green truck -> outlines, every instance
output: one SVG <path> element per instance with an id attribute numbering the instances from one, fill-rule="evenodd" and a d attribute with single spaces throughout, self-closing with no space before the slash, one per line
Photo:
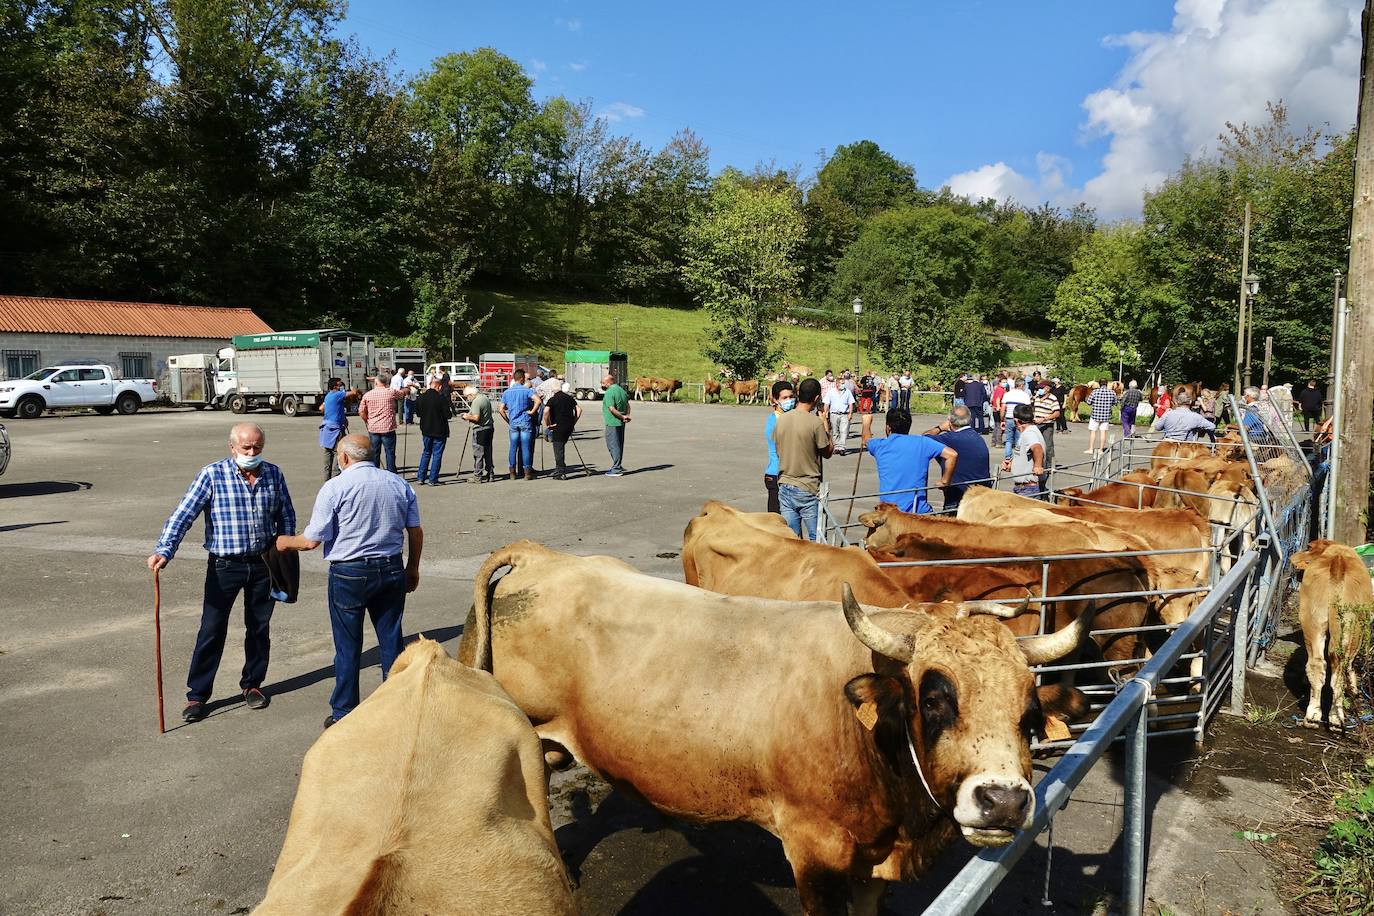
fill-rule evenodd
<path id="1" fill-rule="evenodd" d="M 564 378 L 578 400 L 598 400 L 604 392 L 602 381 L 608 373 L 623 387 L 627 386 L 628 372 L 628 357 L 625 352 L 602 350 L 567 350 L 565 354 L 565 365 Z"/>

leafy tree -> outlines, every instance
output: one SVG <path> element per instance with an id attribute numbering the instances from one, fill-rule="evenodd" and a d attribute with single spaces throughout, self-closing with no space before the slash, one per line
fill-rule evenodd
<path id="1" fill-rule="evenodd" d="M 881 213 L 869 220 L 839 263 L 830 289 L 833 308 L 845 306 L 856 296 L 863 297 L 863 323 L 884 365 L 892 369 L 923 363 L 953 367 L 962 370 L 987 368 L 997 357 L 1001 348 L 982 330 L 981 317 L 967 299 L 973 283 L 986 226 L 978 219 L 942 206 L 900 208 Z"/>
<path id="2" fill-rule="evenodd" d="M 972 294 L 974 305 L 989 323 L 1017 328 L 1029 332 L 1047 332 L 1050 328 L 1049 311 L 1059 284 L 1071 271 L 1075 252 L 1094 232 L 1095 218 L 1090 208 L 1081 205 L 1067 213 L 1046 205 L 1031 210 L 1012 204 L 1002 204 L 984 215 L 989 224 Z"/>
<path id="3" fill-rule="evenodd" d="M 728 169 L 715 181 L 705 207 L 688 227 L 684 282 L 710 313 L 711 323 L 703 353 L 738 376 L 749 379 L 778 361 L 781 351 L 775 340 L 774 320 L 796 294 L 800 270 L 794 257 L 804 235 L 801 218 L 787 189 L 748 184 L 739 173 Z"/>
<path id="4" fill-rule="evenodd" d="M 1140 318 L 1146 304 L 1154 301 L 1152 282 L 1140 257 L 1141 233 L 1139 226 L 1127 223 L 1094 233 L 1078 250 L 1073 262 L 1073 273 L 1058 286 L 1049 315 L 1058 329 L 1054 356 L 1057 367 L 1069 377 L 1075 377 L 1081 369 L 1115 365 L 1123 357 L 1127 365 L 1134 365 L 1139 348 Z"/>
<path id="5" fill-rule="evenodd" d="M 836 265 L 866 219 L 887 209 L 913 204 L 919 197 L 913 168 L 888 154 L 872 141 L 864 140 L 839 146 L 818 173 L 805 203 L 806 237 L 803 260 L 805 291 L 814 302 L 823 298 Z"/>

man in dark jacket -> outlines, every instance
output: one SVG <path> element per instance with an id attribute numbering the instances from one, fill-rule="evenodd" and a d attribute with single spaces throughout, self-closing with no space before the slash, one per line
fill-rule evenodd
<path id="1" fill-rule="evenodd" d="M 419 417 L 422 437 L 422 449 L 417 470 L 416 486 L 427 485 L 438 487 L 442 457 L 450 432 L 451 402 L 446 392 L 442 390 L 442 380 L 436 376 L 431 376 L 429 385 L 416 401 L 415 412 Z"/>
<path id="2" fill-rule="evenodd" d="M 545 406 L 543 418 L 545 428 L 553 449 L 556 465 L 552 478 L 557 480 L 567 478 L 567 469 L 565 461 L 566 444 L 574 432 L 576 422 L 581 418 L 581 407 L 570 393 L 570 383 L 564 382 L 556 392 L 552 394 Z"/>
<path id="3" fill-rule="evenodd" d="M 985 405 L 988 399 L 988 391 L 980 377 L 976 376 L 965 383 L 964 396 L 965 405 L 970 413 L 973 427 L 980 436 L 986 429 L 984 411 Z"/>
<path id="4" fill-rule="evenodd" d="M 1317 386 L 1316 380 L 1309 380 L 1306 386 L 1299 393 L 1297 397 L 1303 417 L 1303 427 L 1305 431 L 1311 431 L 1311 423 L 1320 423 L 1324 402 L 1324 394 Z"/>

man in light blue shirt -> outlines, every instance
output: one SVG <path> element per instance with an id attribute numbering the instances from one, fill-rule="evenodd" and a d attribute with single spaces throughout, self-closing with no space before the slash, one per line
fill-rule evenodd
<path id="1" fill-rule="evenodd" d="M 336 685 L 330 699 L 331 713 L 324 723 L 326 729 L 358 705 L 363 616 L 365 611 L 371 618 L 378 641 L 383 680 L 402 650 L 402 620 L 406 594 L 418 588 L 423 537 L 415 492 L 401 477 L 375 467 L 369 437 L 355 434 L 339 440 L 338 453 L 342 473 L 324 484 L 317 496 L 310 522 L 302 535 L 277 538 L 278 550 L 312 550 L 323 545 L 325 559 L 329 561 L 328 600 L 335 650 Z M 410 544 L 406 565 L 401 565 L 402 548 L 407 537 Z"/>
<path id="2" fill-rule="evenodd" d="M 1152 431 L 1162 432 L 1166 439 L 1177 441 L 1193 441 L 1204 437 L 1198 435 L 1199 431 L 1206 433 L 1215 432 L 1215 425 L 1190 409 L 1191 396 L 1183 391 L 1174 401 L 1174 406 L 1153 422 L 1151 426 Z"/>

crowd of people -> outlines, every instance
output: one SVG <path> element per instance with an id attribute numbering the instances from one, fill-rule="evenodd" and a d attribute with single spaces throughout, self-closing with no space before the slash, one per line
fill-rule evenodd
<path id="1" fill-rule="evenodd" d="M 496 480 L 494 452 L 495 417 L 500 416 L 509 431 L 507 474 L 510 480 L 535 480 L 534 446 L 541 435 L 551 445 L 556 465 L 550 478 L 560 480 L 571 476 L 566 451 L 583 413 L 567 382 L 555 372 L 542 377 L 527 377 L 524 369 L 516 369 L 508 381 L 492 396 L 469 384 L 461 390 L 463 408 L 455 405 L 450 377 L 437 367 L 422 383 L 415 373 L 404 368 L 394 374 L 382 368 L 371 377 L 372 387 L 358 399 L 357 416 L 364 425 L 378 465 L 400 474 L 395 455 L 399 427 L 419 422 L 421 445 L 415 485 L 440 487 L 442 465 L 455 418 L 467 423 L 473 458 L 472 483 L 488 483 Z M 326 481 L 339 473 L 336 447 L 349 430 L 349 395 L 341 378 L 331 378 L 323 404 L 319 438 Z M 630 422 L 630 400 L 624 387 L 610 374 L 603 379 L 604 392 L 601 404 L 605 443 L 612 463 L 604 476 L 622 477 L 626 425 Z M 457 474 L 447 482 L 458 482 Z M 588 465 L 579 461 L 585 473 Z"/>

